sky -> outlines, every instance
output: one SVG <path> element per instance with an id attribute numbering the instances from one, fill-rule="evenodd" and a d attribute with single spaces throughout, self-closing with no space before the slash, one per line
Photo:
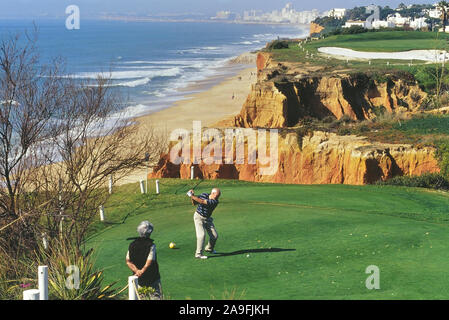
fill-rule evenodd
<path id="1" fill-rule="evenodd" d="M 374 0 L 322 0 L 318 1 L 302 0 L 0 0 L 0 17 L 5 18 L 28 17 L 32 18 L 45 16 L 52 17 L 65 17 L 65 10 L 68 5 L 77 5 L 80 9 L 81 15 L 88 17 L 93 17 L 101 15 L 105 13 L 162 15 L 192 13 L 212 15 L 221 10 L 228 10 L 241 13 L 245 10 L 255 9 L 267 12 L 284 7 L 286 3 L 291 2 L 297 11 L 316 9 L 323 11 L 333 8 L 350 8 L 372 4 Z M 378 0 L 373 3 L 382 6 L 396 7 L 402 2 L 406 4 L 414 4 L 433 3 L 437 1 L 419 0 L 414 1 L 398 0 Z"/>

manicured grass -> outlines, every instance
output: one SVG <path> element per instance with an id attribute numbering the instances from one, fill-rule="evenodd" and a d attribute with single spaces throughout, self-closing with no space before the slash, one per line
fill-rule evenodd
<path id="1" fill-rule="evenodd" d="M 305 44 L 303 48 L 292 42 L 288 49 L 283 49 L 273 50 L 274 57 L 276 61 L 285 62 L 300 62 L 308 64 L 317 65 L 325 67 L 324 71 L 334 71 L 339 68 L 346 70 L 350 69 L 357 72 L 375 72 L 386 73 L 395 70 L 407 71 L 413 74 L 416 74 L 416 66 L 429 65 L 424 61 L 413 60 L 413 66 L 409 66 L 410 61 L 398 60 L 388 59 L 390 60 L 376 59 L 372 60 L 370 65 L 366 61 L 352 60 L 347 61 L 333 58 L 319 53 L 317 48 L 324 47 L 339 47 L 351 49 L 359 51 L 376 52 L 390 52 L 416 50 L 449 49 L 449 34 L 439 34 L 432 32 L 406 31 L 387 31 L 385 32 L 371 32 L 349 35 L 342 35 L 330 36 L 324 39 L 314 40 Z"/>
<path id="2" fill-rule="evenodd" d="M 411 134 L 423 135 L 432 134 L 440 134 L 449 135 L 449 116 L 445 115 L 428 115 L 428 116 L 413 118 L 400 124 L 398 123 L 394 124 L 394 129 Z"/>
<path id="3" fill-rule="evenodd" d="M 446 140 L 449 133 L 449 115 L 437 115 L 428 114 L 426 115 L 417 115 L 407 120 L 391 117 L 381 118 L 374 121 L 365 121 L 354 124 L 350 124 L 345 127 L 341 127 L 336 131 L 348 131 L 344 134 L 352 134 L 366 136 L 371 141 L 375 141 L 389 143 L 405 143 L 414 145 L 429 146 L 436 146 L 438 142 Z"/>
<path id="4" fill-rule="evenodd" d="M 107 218 L 122 222 L 126 211 L 132 211 L 123 224 L 111 224 L 100 232 L 101 226 L 97 226 L 97 232 L 87 241 L 87 247 L 97 247 L 97 265 L 106 268 L 105 276 L 107 281 L 118 280 L 121 287 L 125 286 L 130 272 L 125 265 L 124 258 L 129 242 L 126 238 L 136 236 L 136 227 L 141 220 L 149 219 L 155 226 L 153 237 L 156 242 L 164 292 L 172 299 L 229 299 L 234 291 L 235 297 L 248 299 L 449 299 L 447 245 L 449 238 L 448 194 L 418 189 L 386 186 L 298 185 L 260 184 L 226 180 L 204 181 L 197 186 L 197 193 L 207 191 L 213 186 L 221 187 L 223 194 L 214 216 L 219 238 L 216 250 L 223 254 L 207 260 L 194 260 L 195 236 L 192 214 L 194 210 L 184 193 L 193 185 L 190 180 L 162 179 L 162 195 L 140 196 L 137 184 L 119 187 L 106 208 Z M 373 264 L 380 268 L 380 290 L 367 290 L 365 268 Z M 168 244 L 175 240 L 178 249 L 169 249 Z"/>
<path id="5" fill-rule="evenodd" d="M 431 32 L 395 31 L 389 31 L 387 32 L 371 32 L 349 35 L 341 35 L 331 36 L 322 40 L 312 42 L 309 46 L 312 48 L 327 47 L 341 47 L 359 51 L 374 52 L 391 52 L 415 50 L 444 49 L 448 47 L 447 41 L 449 40 L 449 34 L 439 34 Z"/>

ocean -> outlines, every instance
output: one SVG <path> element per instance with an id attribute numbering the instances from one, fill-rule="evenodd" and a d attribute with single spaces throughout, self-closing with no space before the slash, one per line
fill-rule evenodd
<path id="1" fill-rule="evenodd" d="M 112 90 L 116 90 L 123 96 L 126 103 L 123 107 L 126 115 L 132 117 L 150 113 L 170 106 L 173 102 L 186 98 L 189 94 L 199 90 L 203 90 L 229 75 L 249 65 L 229 66 L 229 61 L 240 54 L 262 48 L 270 40 L 287 37 L 303 37 L 308 34 L 307 26 L 212 23 L 180 22 L 138 22 L 81 20 L 81 29 L 67 31 L 64 20 L 44 20 L 35 21 L 39 31 L 37 45 L 42 63 L 48 63 L 58 56 L 65 61 L 66 73 L 76 79 L 94 79 L 99 75 L 110 77 Z M 0 37 L 20 32 L 33 30 L 33 22 L 24 20 L 0 20 Z M 198 81 L 203 81 L 203 86 L 190 86 Z M 216 80 L 207 82 L 206 78 Z"/>

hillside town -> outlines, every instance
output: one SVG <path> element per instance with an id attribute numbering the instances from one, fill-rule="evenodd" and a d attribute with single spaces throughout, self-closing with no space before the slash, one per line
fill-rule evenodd
<path id="1" fill-rule="evenodd" d="M 296 11 L 291 3 L 288 3 L 283 9 L 279 10 L 275 10 L 271 12 L 264 13 L 260 10 L 248 10 L 243 12 L 243 14 L 235 13 L 228 11 L 223 11 L 217 12 L 216 16 L 211 18 L 213 20 L 234 21 L 239 22 L 280 23 L 303 24 L 307 24 L 314 20 L 318 17 L 322 15 L 319 10 L 315 9 L 308 11 Z"/>
<path id="2" fill-rule="evenodd" d="M 433 27 L 442 17 L 449 10 L 449 6 L 440 4 L 440 3 L 425 5 L 408 5 L 400 4 L 397 8 L 383 7 L 373 5 L 368 7 L 362 7 L 350 9 L 342 8 L 333 8 L 327 11 L 321 12 L 316 9 L 305 11 L 296 11 L 292 3 L 287 3 L 283 9 L 265 13 L 259 10 L 252 10 L 244 11 L 243 14 L 227 11 L 220 11 L 210 20 L 227 21 L 244 22 L 300 24 L 309 24 L 317 19 L 324 18 L 344 20 L 343 28 L 349 28 L 355 26 L 371 29 L 406 27 L 416 30 L 426 28 Z M 377 17 L 371 13 L 375 12 L 374 8 L 378 8 L 381 14 Z M 372 10 L 365 10 L 370 7 Z"/>

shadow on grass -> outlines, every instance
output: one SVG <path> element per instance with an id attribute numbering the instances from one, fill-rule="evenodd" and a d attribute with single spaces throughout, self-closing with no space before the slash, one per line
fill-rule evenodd
<path id="1" fill-rule="evenodd" d="M 213 255 L 208 256 L 208 258 L 214 258 L 230 256 L 246 254 L 253 253 L 268 253 L 279 252 L 292 251 L 296 251 L 296 249 L 292 249 L 272 248 L 263 248 L 259 249 L 252 249 L 240 250 L 232 252 L 226 253 L 217 253 Z"/>

